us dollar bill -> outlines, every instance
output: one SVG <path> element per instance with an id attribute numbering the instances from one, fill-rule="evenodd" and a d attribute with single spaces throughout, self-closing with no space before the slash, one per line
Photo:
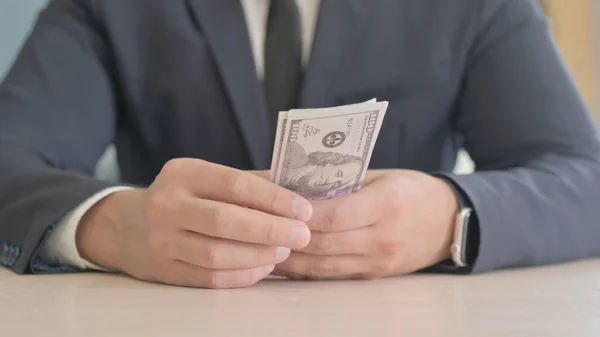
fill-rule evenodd
<path id="1" fill-rule="evenodd" d="M 368 102 L 331 108 L 290 110 L 279 114 L 278 125 L 274 147 L 270 176 L 272 181 L 305 197 L 312 199 L 323 199 L 357 191 L 360 189 L 368 168 L 372 153 L 388 107 L 388 102 L 377 102 L 373 100 Z"/>
<path id="2" fill-rule="evenodd" d="M 286 126 L 288 113 L 287 111 L 283 111 L 279 113 L 278 118 L 277 127 L 274 144 L 273 154 L 270 173 L 270 180 L 275 182 L 275 176 L 278 165 L 281 152 L 281 146 L 283 142 L 285 136 Z"/>

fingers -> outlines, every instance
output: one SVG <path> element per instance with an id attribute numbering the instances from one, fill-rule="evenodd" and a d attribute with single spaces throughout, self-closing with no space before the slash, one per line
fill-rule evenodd
<path id="1" fill-rule="evenodd" d="M 306 224 L 300 221 L 268 214 L 262 212 L 233 205 L 208 200 L 194 199 L 186 199 L 187 206 L 183 208 L 180 220 L 184 229 L 197 233 L 213 237 L 249 243 L 298 249 L 305 247 L 309 243 L 311 234 Z"/>
<path id="2" fill-rule="evenodd" d="M 312 202 L 313 208 L 313 215 L 310 221 L 307 223 L 311 230 L 319 232 L 341 232 L 369 226 L 377 222 L 381 214 L 381 210 L 385 199 L 367 187 L 358 192 L 341 196 L 336 198 L 324 200 L 317 200 Z"/>
<path id="3" fill-rule="evenodd" d="M 211 269 L 249 269 L 259 267 L 264 267 L 277 264 L 282 262 L 290 256 L 290 248 L 268 246 L 231 241 L 210 237 L 186 231 L 180 233 L 176 238 L 177 242 L 170 246 L 169 253 L 170 257 L 175 260 L 180 260 L 196 266 Z"/>
<path id="4" fill-rule="evenodd" d="M 166 164 L 162 173 L 172 176 L 190 189 L 196 197 L 229 203 L 258 210 L 283 217 L 293 218 L 303 221 L 309 220 L 312 214 L 312 207 L 306 199 L 255 174 L 200 160 L 188 159 L 178 159 Z"/>
<path id="5" fill-rule="evenodd" d="M 200 267 L 181 261 L 173 261 L 169 268 L 163 273 L 159 279 L 160 282 L 172 285 L 188 287 L 219 289 L 244 288 L 255 284 L 270 274 L 273 270 L 275 266 L 259 267 L 251 269 L 233 270 L 213 270 Z"/>
<path id="6" fill-rule="evenodd" d="M 333 279 L 354 278 L 358 275 L 368 275 L 371 269 L 369 261 L 366 257 L 350 255 L 336 256 L 318 256 L 294 252 L 286 261 L 277 266 L 277 275 L 288 276 L 293 278 L 304 277 L 308 279 Z"/>
<path id="7" fill-rule="evenodd" d="M 304 248 L 298 251 L 315 255 L 348 255 L 346 254 L 368 255 L 375 254 L 381 248 L 379 242 L 377 233 L 375 229 L 371 227 L 367 227 L 354 230 L 330 233 L 318 232 L 312 232 L 310 243 Z"/>
<path id="8" fill-rule="evenodd" d="M 268 180 L 269 178 L 270 171 L 265 170 L 259 171 L 260 170 L 256 170 L 252 171 L 247 171 L 247 172 L 259 177 L 263 179 L 264 179 Z"/>
<path id="9" fill-rule="evenodd" d="M 326 277 L 318 277 L 299 274 L 291 273 L 292 272 L 287 272 L 277 267 L 276 267 L 274 271 L 270 275 L 285 277 L 291 280 L 304 281 L 302 280 L 317 281 L 321 280 L 326 281 L 345 280 L 358 279 L 365 279 L 368 278 L 360 274 L 349 275 Z"/>

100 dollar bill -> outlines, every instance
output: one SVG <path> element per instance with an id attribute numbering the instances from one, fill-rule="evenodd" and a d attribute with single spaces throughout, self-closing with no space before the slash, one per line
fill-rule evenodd
<path id="1" fill-rule="evenodd" d="M 310 199 L 319 199 L 328 198 L 359 190 L 367 172 L 373 149 L 380 131 L 389 102 L 377 102 L 373 101 L 363 103 L 332 108 L 293 110 L 280 113 L 272 161 L 271 180 L 280 185 Z"/>

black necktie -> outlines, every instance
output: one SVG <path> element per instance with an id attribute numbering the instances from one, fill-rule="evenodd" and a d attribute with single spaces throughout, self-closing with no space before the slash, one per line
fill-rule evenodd
<path id="1" fill-rule="evenodd" d="M 269 112 L 272 125 L 276 124 L 278 112 L 289 110 L 296 107 L 302 74 L 301 54 L 302 56 L 301 24 L 300 15 L 295 0 L 271 0 L 269 11 L 265 44 L 265 62 L 264 85 Z"/>

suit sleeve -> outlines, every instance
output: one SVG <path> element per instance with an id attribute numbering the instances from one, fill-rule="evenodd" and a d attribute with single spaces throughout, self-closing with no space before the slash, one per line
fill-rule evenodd
<path id="1" fill-rule="evenodd" d="M 481 22 L 468 63 L 455 126 L 464 136 L 464 145 L 476 163 L 476 173 L 469 175 L 447 175 L 470 197 L 479 218 L 480 241 L 479 252 L 472 271 L 479 272 L 502 268 L 528 266 L 562 262 L 600 255 L 600 144 L 597 131 L 580 96 L 557 51 L 544 14 L 535 1 L 490 0 L 472 2 L 481 4 Z"/>
<path id="2" fill-rule="evenodd" d="M 116 112 L 106 46 L 91 9 L 82 1 L 53 0 L 40 15 L 37 23 L 0 88 L 0 244 L 10 248 L 0 263 L 19 273 L 29 272 L 31 259 L 50 227 L 89 197 L 113 185 L 91 178 L 97 161 L 114 136 Z"/>

